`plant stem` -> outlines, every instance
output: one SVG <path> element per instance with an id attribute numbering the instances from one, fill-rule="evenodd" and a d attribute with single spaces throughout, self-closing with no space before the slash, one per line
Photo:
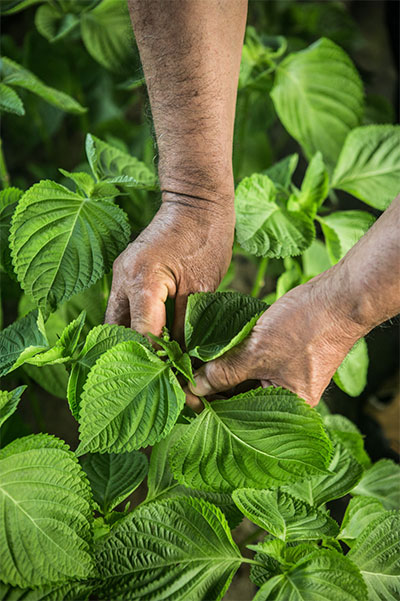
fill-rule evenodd
<path id="1" fill-rule="evenodd" d="M 268 257 L 263 257 L 260 262 L 259 265 L 255 281 L 250 295 L 257 298 L 259 294 L 265 283 L 265 274 L 267 269 L 268 263 Z"/>
<path id="2" fill-rule="evenodd" d="M 0 140 L 0 178 L 2 182 L 2 188 L 4 189 L 10 186 L 10 180 L 6 165 L 5 159 L 3 151 L 2 142 L 1 137 Z"/>

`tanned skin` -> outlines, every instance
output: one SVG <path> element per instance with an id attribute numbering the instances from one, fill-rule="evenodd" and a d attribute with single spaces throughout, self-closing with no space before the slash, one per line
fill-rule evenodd
<path id="1" fill-rule="evenodd" d="M 115 262 L 112 287 L 105 321 L 130 326 L 145 335 L 149 332 L 159 335 L 166 319 L 164 302 L 168 297 L 175 298 L 174 336 L 181 340 L 187 295 L 194 292 L 215 290 L 226 272 L 231 258 L 234 228 L 234 191 L 232 169 L 232 143 L 237 84 L 248 0 L 127 0 L 146 78 L 159 152 L 159 176 L 162 193 L 162 206 L 151 223 Z M 195 376 L 196 386 L 190 386 L 186 400 L 196 410 L 202 406 L 198 397 L 229 389 L 248 379 L 258 379 L 267 385 L 283 386 L 299 395 L 312 405 L 316 405 L 335 371 L 356 341 L 376 326 L 400 312 L 400 197 L 398 197 L 368 232 L 336 266 L 279 298 L 258 321 L 250 336 L 240 345 L 222 357 L 203 366 Z"/>

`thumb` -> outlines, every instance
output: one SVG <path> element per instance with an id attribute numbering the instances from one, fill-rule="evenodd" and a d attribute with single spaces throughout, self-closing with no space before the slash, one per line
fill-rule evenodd
<path id="1" fill-rule="evenodd" d="M 237 352 L 236 350 L 229 353 L 225 356 L 217 359 L 201 367 L 194 375 L 195 386 L 189 382 L 189 388 L 192 393 L 198 396 L 206 396 L 230 389 L 252 377 L 246 354 L 242 351 Z"/>

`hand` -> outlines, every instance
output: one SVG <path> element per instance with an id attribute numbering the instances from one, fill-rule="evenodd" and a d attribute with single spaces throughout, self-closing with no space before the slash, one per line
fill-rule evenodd
<path id="1" fill-rule="evenodd" d="M 343 295 L 339 292 L 343 284 L 343 278 L 337 265 L 314 279 L 290 291 L 273 304 L 259 319 L 250 336 L 240 345 L 220 358 L 201 367 L 195 375 L 196 387 L 189 385 L 190 392 L 186 401 L 196 410 L 200 408 L 201 402 L 193 395 L 204 396 L 232 388 L 246 380 L 260 380 L 263 385 L 281 386 L 292 391 L 305 400 L 313 407 L 317 404 L 336 370 L 352 346 L 365 332 L 360 324 L 350 319 L 343 310 Z"/>
<path id="2" fill-rule="evenodd" d="M 191 293 L 201 291 L 213 291 L 217 288 L 229 265 L 231 257 L 234 231 L 234 217 L 233 200 L 222 205 L 208 200 L 201 200 L 170 193 L 165 193 L 161 207 L 148 227 L 126 249 L 114 262 L 113 281 L 105 318 L 106 322 L 129 326 L 143 334 L 152 333 L 159 336 L 166 321 L 165 302 L 168 296 L 175 299 L 174 338 L 180 340 L 182 336 L 187 296 Z"/>

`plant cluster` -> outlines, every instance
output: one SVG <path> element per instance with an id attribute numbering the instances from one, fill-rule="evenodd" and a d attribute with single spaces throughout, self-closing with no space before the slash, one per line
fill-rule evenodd
<path id="1" fill-rule="evenodd" d="M 3 154 L 0 167 L 4 188 L 0 193 L 1 268 L 8 281 L 20 286 L 19 318 L 0 333 L 0 371 L 8 388 L 0 393 L 0 433 L 3 441 L 21 400 L 31 393 L 17 378 L 23 373 L 60 398 L 66 398 L 79 427 L 80 444 L 73 453 L 63 441 L 46 432 L 13 438 L 0 449 L 0 589 L 3 600 L 168 599 L 175 601 L 221 599 L 242 562 L 251 565 L 250 579 L 259 587 L 255 600 L 395 601 L 400 593 L 400 468 L 388 459 L 371 464 L 358 428 L 343 416 L 330 414 L 324 403 L 314 410 L 288 390 L 260 387 L 228 399 L 204 400 L 204 411 L 197 416 L 186 407 L 183 385 L 193 379 L 192 365 L 214 360 L 244 340 L 271 301 L 338 262 L 376 220 L 371 210 L 335 210 L 337 195 L 343 191 L 378 211 L 384 210 L 395 196 L 400 172 L 400 127 L 389 124 L 365 124 L 363 82 L 344 49 L 326 38 L 285 56 L 287 41 L 280 36 L 265 38 L 249 27 L 244 47 L 239 84 L 237 142 L 241 140 L 241 120 L 254 95 L 273 103 L 275 113 L 290 136 L 298 142 L 309 164 L 299 186 L 292 181 L 299 157 L 294 153 L 266 168 L 247 174 L 236 153 L 236 252 L 257 258 L 259 269 L 251 297 L 228 290 L 233 266 L 217 292 L 190 295 L 186 312 L 184 346 L 171 339 L 167 330 L 152 342 L 123 326 L 101 324 L 112 263 L 143 224 L 136 217 L 159 187 L 151 161 L 136 158 L 124 147 L 86 132 L 86 163 L 73 173 L 61 168 L 62 183 L 45 178 L 25 190 L 10 186 Z M 40 33 L 51 42 L 81 39 L 87 51 L 106 68 L 125 72 L 133 45 L 115 31 L 127 31 L 127 16 L 119 0 L 92 2 L 9 0 L 2 8 L 9 13 L 39 3 L 34 21 Z M 63 110 L 83 114 L 85 108 L 66 93 L 49 86 L 14 59 L 1 58 L 0 108 L 22 118 L 25 108 L 18 89 L 30 91 Z M 360 340 L 335 373 L 335 383 L 353 397 L 365 387 L 368 362 L 366 341 Z M 238 547 L 230 533 L 245 515 L 257 528 L 258 543 L 247 545 L 253 556 Z M 259 298 L 268 261 L 280 261 L 281 269 L 275 291 L 263 300 Z M 340 526 L 330 515 L 326 502 L 352 495 Z M 135 508 L 120 505 L 147 478 L 147 497 Z M 140 76 L 123 85 L 132 90 L 143 83 Z M 152 445 L 150 462 L 141 450 Z"/>

